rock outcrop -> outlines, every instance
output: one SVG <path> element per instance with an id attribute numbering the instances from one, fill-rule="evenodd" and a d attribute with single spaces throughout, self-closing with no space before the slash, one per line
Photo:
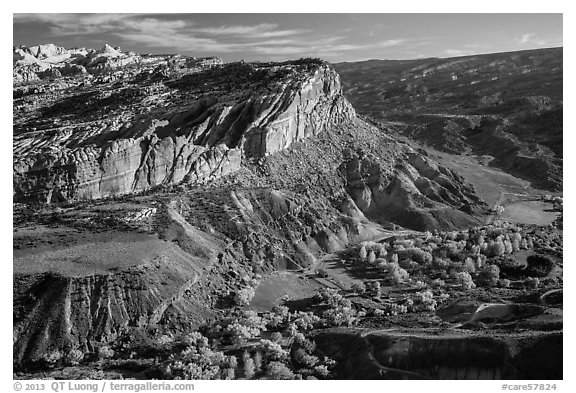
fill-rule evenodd
<path id="1" fill-rule="evenodd" d="M 29 132 L 30 127 L 23 126 L 22 132 L 15 131 L 14 146 L 14 201 L 36 200 L 45 202 L 92 199 L 144 191 L 157 186 L 182 183 L 204 183 L 238 170 L 243 160 L 260 158 L 285 149 L 295 142 L 317 134 L 354 117 L 354 110 L 342 95 L 338 75 L 328 66 L 320 64 L 300 65 L 285 64 L 269 66 L 247 65 L 225 67 L 218 72 L 180 78 L 168 86 L 162 84 L 154 102 L 146 96 L 150 89 L 136 87 L 137 94 L 123 95 L 128 89 L 110 92 L 112 85 L 98 90 L 100 95 L 92 102 L 80 101 L 80 95 L 60 97 L 42 109 L 34 121 L 46 123 L 51 121 L 50 128 Z M 214 84 L 227 73 L 225 84 L 237 84 L 229 91 L 198 96 L 200 87 L 195 79 L 205 79 Z M 87 119 L 68 104 L 72 100 L 79 110 L 86 110 L 85 104 L 91 106 L 93 123 L 88 125 Z M 59 126 L 60 119 L 73 116 L 66 126 Z M 251 85 L 241 85 L 247 74 Z M 117 50 L 106 50 L 103 54 L 114 55 Z M 99 106 L 103 107 L 100 115 L 93 116 Z"/>

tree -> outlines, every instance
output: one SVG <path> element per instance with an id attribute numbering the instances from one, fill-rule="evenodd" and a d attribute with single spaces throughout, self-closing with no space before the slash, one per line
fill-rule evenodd
<path id="1" fill-rule="evenodd" d="M 252 300 L 255 294 L 255 292 L 254 288 L 248 287 L 249 288 L 244 288 L 238 291 L 235 296 L 235 300 L 238 305 L 245 306 L 249 304 Z"/>
<path id="2" fill-rule="evenodd" d="M 370 281 L 366 283 L 366 290 L 371 296 L 376 297 L 380 297 L 381 293 L 380 282 L 376 281 Z"/>
<path id="3" fill-rule="evenodd" d="M 360 247 L 359 256 L 361 260 L 366 260 L 367 256 L 367 251 L 365 246 Z"/>
<path id="4" fill-rule="evenodd" d="M 508 240 L 506 240 L 503 242 L 504 246 L 504 252 L 505 254 L 509 254 L 513 252 L 513 248 L 512 243 Z"/>
<path id="5" fill-rule="evenodd" d="M 260 351 L 256 351 L 253 358 L 256 372 L 260 371 L 262 368 L 262 354 Z"/>
<path id="6" fill-rule="evenodd" d="M 514 238 L 512 242 L 512 251 L 514 252 L 518 252 L 520 249 L 520 245 L 518 239 Z"/>
<path id="7" fill-rule="evenodd" d="M 360 295 L 361 295 L 365 293 L 366 289 L 363 283 L 353 283 L 351 287 L 351 290 L 356 293 Z"/>
<path id="8" fill-rule="evenodd" d="M 369 264 L 374 264 L 375 260 L 376 260 L 376 256 L 374 252 L 375 251 L 370 251 L 367 258 Z"/>
<path id="9" fill-rule="evenodd" d="M 255 373 L 255 369 L 256 369 L 254 361 L 251 357 L 249 357 L 244 361 L 244 365 L 243 368 L 245 376 L 247 379 L 251 379 L 254 377 Z"/>
<path id="10" fill-rule="evenodd" d="M 107 346 L 103 346 L 99 348 L 98 353 L 98 357 L 101 359 L 108 359 L 114 356 L 114 351 Z"/>
<path id="11" fill-rule="evenodd" d="M 295 379 L 294 373 L 284 364 L 277 361 L 273 361 L 269 363 L 267 369 L 266 374 L 269 378 L 277 380 L 288 380 Z"/>
<path id="12" fill-rule="evenodd" d="M 271 339 L 272 341 L 277 343 L 278 342 L 282 339 L 283 336 L 282 335 L 280 332 L 273 332 L 271 335 Z"/>

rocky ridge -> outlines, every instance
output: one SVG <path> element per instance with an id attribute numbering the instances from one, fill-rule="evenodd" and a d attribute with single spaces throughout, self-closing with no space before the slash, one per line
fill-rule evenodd
<path id="1" fill-rule="evenodd" d="M 111 92 L 106 89 L 74 89 L 37 109 L 36 118 L 22 119 L 25 124 L 16 124 L 14 143 L 14 174 L 15 200 L 66 201 L 106 197 L 142 191 L 161 185 L 177 184 L 183 181 L 190 183 L 203 183 L 238 170 L 243 160 L 258 158 L 280 151 L 297 141 L 319 133 L 354 117 L 354 111 L 341 93 L 338 75 L 327 66 L 318 64 L 309 67 L 296 65 L 268 66 L 234 64 L 224 66 L 213 72 L 207 71 L 201 74 L 213 84 L 220 79 L 247 73 L 247 81 L 229 80 L 230 90 L 203 93 L 204 86 L 195 84 L 200 78 L 185 76 L 165 84 L 149 84 L 145 87 L 128 87 Z M 96 112 L 101 108 L 103 117 L 82 118 L 76 108 Z M 43 129 L 33 128 L 26 126 L 41 121 Z M 256 90 L 244 84 L 259 82 Z M 145 113 L 133 109 L 137 104 Z M 72 115 L 72 119 L 62 122 L 63 118 Z M 29 111 L 24 103 L 22 111 Z"/>

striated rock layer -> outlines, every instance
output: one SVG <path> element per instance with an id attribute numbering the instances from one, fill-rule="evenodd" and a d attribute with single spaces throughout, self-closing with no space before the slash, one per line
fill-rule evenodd
<path id="1" fill-rule="evenodd" d="M 317 134 L 354 117 L 355 112 L 342 94 L 338 75 L 327 65 L 317 65 L 303 69 L 289 65 L 264 68 L 264 76 L 258 67 L 246 66 L 239 70 L 226 68 L 222 73 L 246 72 L 254 74 L 254 79 L 268 78 L 266 85 L 259 88 L 241 86 L 226 92 L 198 95 L 190 85 L 190 79 L 183 78 L 172 83 L 177 89 L 171 89 L 164 84 L 157 100 L 151 103 L 148 96 L 142 101 L 127 102 L 128 114 L 118 102 L 125 97 L 108 95 L 95 101 L 94 106 L 100 105 L 102 99 L 111 104 L 102 107 L 102 117 L 87 125 L 83 117 L 77 116 L 62 127 L 59 122 L 61 118 L 80 113 L 72 107 L 69 113 L 59 107 L 78 94 L 55 100 L 52 106 L 46 105 L 35 121 L 53 119 L 52 127 L 37 131 L 29 131 L 31 120 L 15 131 L 14 144 L 14 201 L 70 201 L 114 196 L 147 190 L 156 186 L 185 183 L 203 183 L 238 170 L 243 160 L 262 157 L 283 150 L 295 142 Z M 148 104 L 144 114 L 129 105 Z M 217 79 L 223 74 L 207 75 L 207 78 Z M 119 104 L 118 112 L 110 109 Z"/>

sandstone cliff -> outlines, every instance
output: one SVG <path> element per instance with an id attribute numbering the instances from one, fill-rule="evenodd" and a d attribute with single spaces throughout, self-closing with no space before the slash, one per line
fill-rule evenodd
<path id="1" fill-rule="evenodd" d="M 217 96 L 189 97 L 191 88 L 185 80 L 175 81 L 177 89 L 164 91 L 162 98 L 154 102 L 146 101 L 148 113 L 127 113 L 120 108 L 116 114 L 107 105 L 100 118 L 87 125 L 85 119 L 78 117 L 66 125 L 37 131 L 16 133 L 14 140 L 14 201 L 36 200 L 48 202 L 54 201 L 92 199 L 143 191 L 157 186 L 185 183 L 203 183 L 238 170 L 243 160 L 262 157 L 283 150 L 295 142 L 317 134 L 354 117 L 354 110 L 342 95 L 338 75 L 328 66 L 320 65 L 305 70 L 284 65 L 268 71 L 266 76 L 272 79 L 264 89 L 245 89 L 241 87 Z M 240 71 L 254 73 L 256 77 L 260 76 L 258 68 L 251 67 Z M 46 110 L 39 116 L 45 123 L 51 113 Z M 57 99 L 49 109 L 59 105 Z"/>

